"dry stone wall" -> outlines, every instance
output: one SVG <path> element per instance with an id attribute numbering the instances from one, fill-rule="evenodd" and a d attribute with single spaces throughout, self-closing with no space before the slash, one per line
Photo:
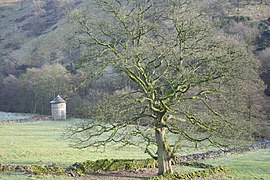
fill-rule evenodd
<path id="1" fill-rule="evenodd" d="M 265 140 L 265 142 L 257 143 L 258 144 L 253 144 L 247 147 L 238 147 L 230 148 L 226 150 L 222 150 L 210 151 L 202 153 L 190 154 L 192 155 L 179 156 L 175 157 L 175 163 L 179 163 L 187 161 L 192 161 L 205 159 L 209 158 L 213 158 L 222 156 L 227 155 L 238 153 L 241 153 L 258 149 L 267 148 L 269 148 L 270 146 L 270 142 L 269 140 Z"/>

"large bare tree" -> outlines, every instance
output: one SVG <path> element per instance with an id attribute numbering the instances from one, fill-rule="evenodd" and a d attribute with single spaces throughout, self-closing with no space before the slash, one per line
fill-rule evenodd
<path id="1" fill-rule="evenodd" d="M 68 129 L 67 136 L 73 139 L 76 147 L 81 148 L 92 146 L 105 146 L 112 143 L 116 143 L 124 145 L 136 145 L 144 148 L 146 153 L 158 161 L 158 174 L 172 173 L 172 162 L 177 151 L 181 146 L 181 140 L 185 139 L 195 142 L 208 141 L 212 143 L 219 143 L 216 139 L 219 135 L 230 133 L 226 130 L 239 126 L 248 112 L 248 104 L 244 98 L 248 89 L 240 87 L 248 80 L 253 87 L 252 77 L 257 76 L 253 68 L 254 64 L 245 44 L 236 38 L 227 36 L 213 27 L 211 20 L 196 2 L 165 0 L 154 1 L 150 0 L 99 0 L 92 4 L 91 11 L 76 10 L 71 13 L 76 20 L 78 29 L 76 36 L 84 52 L 79 64 L 85 67 L 89 67 L 91 77 L 95 75 L 100 76 L 100 72 L 108 72 L 110 68 L 131 80 L 127 88 L 102 96 L 88 111 L 91 120 L 73 126 Z M 251 122 L 245 121 L 246 126 Z"/>

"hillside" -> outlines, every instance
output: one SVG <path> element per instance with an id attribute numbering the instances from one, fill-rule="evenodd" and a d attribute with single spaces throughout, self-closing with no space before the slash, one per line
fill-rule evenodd
<path id="1" fill-rule="evenodd" d="M 97 99 L 94 91 L 112 91 L 125 87 L 125 79 L 117 75 L 114 77 L 106 77 L 92 84 L 84 83 L 82 89 L 74 88 L 79 91 L 73 94 L 74 86 L 78 86 L 87 73 L 81 71 L 77 74 L 73 67 L 73 63 L 80 55 L 80 48 L 76 47 L 70 39 L 71 35 L 75 28 L 69 17 L 69 12 L 74 9 L 81 7 L 85 7 L 91 1 L 87 0 L 0 0 L 0 106 L 0 110 L 5 111 L 44 113 L 49 113 L 48 103 L 56 93 L 60 93 L 65 98 L 73 99 L 74 104 L 70 104 L 69 108 L 76 112 L 75 105 L 82 104 L 81 106 L 86 106 L 92 99 Z M 206 6 L 207 11 L 212 17 L 216 24 L 216 28 L 230 36 L 234 36 L 244 41 L 257 58 L 261 60 L 258 64 L 262 64 L 259 74 L 266 85 L 266 89 L 261 88 L 258 96 L 254 98 L 257 103 L 254 108 L 264 107 L 264 110 L 260 110 L 256 118 L 267 115 L 270 117 L 270 111 L 268 105 L 269 97 L 263 95 L 264 90 L 266 95 L 270 95 L 270 10 L 269 1 L 265 0 L 261 1 L 253 0 L 237 3 L 227 0 L 205 0 L 199 2 Z M 52 87 L 51 83 L 58 82 L 63 82 L 64 79 L 66 83 L 60 88 Z M 91 5 L 87 9 L 91 14 Z M 31 71 L 26 69 L 33 67 Z M 58 71 L 57 73 L 51 71 Z"/>
<path id="2" fill-rule="evenodd" d="M 22 0 L 1 0 L 0 3 L 0 46 L 1 52 L 0 59 L 2 67 L 6 67 L 15 66 L 15 68 L 25 68 L 31 66 L 40 66 L 44 64 L 49 64 L 59 62 L 63 63 L 71 61 L 73 59 L 72 54 L 72 48 L 67 44 L 66 39 L 72 29 L 69 25 L 67 18 L 67 11 L 80 5 L 83 2 L 79 0 L 57 0 L 59 1 L 51 0 L 42 1 Z"/>
<path id="3" fill-rule="evenodd" d="M 67 40 L 73 28 L 69 22 L 67 15 L 68 11 L 85 4 L 88 1 L 78 0 L 40 0 L 36 1 L 30 0 L 0 0 L 0 61 L 1 68 L 7 70 L 7 68 L 13 67 L 24 70 L 30 66 L 39 67 L 45 64 L 50 64 L 58 62 L 68 64 L 78 57 L 78 53 L 74 47 Z M 249 17 L 251 22 L 258 22 L 266 20 L 270 17 L 270 7 L 266 4 L 251 3 L 253 4 L 233 8 L 232 4 L 224 3 L 224 16 L 230 17 L 237 16 Z M 10 74 L 10 72 L 6 72 L 5 74 Z"/>
<path id="4" fill-rule="evenodd" d="M 106 173 L 110 170 L 114 171 L 134 169 L 139 176 L 148 171 L 137 169 L 141 168 L 157 167 L 153 175 L 158 174 L 160 178 L 176 178 L 209 177 L 212 173 L 223 172 L 222 176 L 212 176 L 223 178 L 245 177 L 267 178 L 270 173 L 264 173 L 268 164 L 263 161 L 270 152 L 260 151 L 261 156 L 252 152 L 248 157 L 253 161 L 241 163 L 243 160 L 232 162 L 243 167 L 239 168 L 230 163 L 220 164 L 239 172 L 225 173 L 229 169 L 218 166 L 224 159 L 238 159 L 237 154 L 269 146 L 270 131 L 270 0 L 138 0 L 0 0 L 0 130 L 4 149 L 2 155 L 0 147 L 0 161 L 6 164 L 0 166 L 0 175 L 12 177 L 18 173 L 35 178 L 35 175 L 54 175 L 67 175 L 73 178 L 86 178 L 93 173 Z M 182 176 L 177 163 L 197 168 L 198 172 Z M 225 156 L 214 166 L 190 161 Z M 138 159 L 152 157 L 152 161 L 144 160 L 138 164 L 136 160 L 128 161 L 129 165 L 109 158 L 131 158 Z M 261 161 L 249 170 L 246 165 L 256 161 Z M 105 160 L 85 161 L 85 157 L 94 160 L 105 157 Z M 108 180 L 114 174 L 108 173 Z M 55 113 L 62 117 L 56 119 Z"/>

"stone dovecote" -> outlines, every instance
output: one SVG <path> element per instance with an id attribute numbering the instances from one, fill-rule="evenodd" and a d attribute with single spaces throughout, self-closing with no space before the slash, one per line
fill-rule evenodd
<path id="1" fill-rule="evenodd" d="M 58 94 L 50 103 L 51 105 L 51 114 L 53 119 L 55 120 L 62 119 L 66 119 L 66 101 L 62 99 Z"/>

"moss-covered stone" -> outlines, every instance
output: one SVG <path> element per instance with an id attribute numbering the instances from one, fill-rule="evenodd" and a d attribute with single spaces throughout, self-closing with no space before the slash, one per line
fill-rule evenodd
<path id="1" fill-rule="evenodd" d="M 89 173 L 95 173 L 106 172 L 124 170 L 135 170 L 141 168 L 153 168 L 157 166 L 157 164 L 155 160 L 151 159 L 140 160 L 120 159 L 100 159 L 102 160 L 92 161 L 88 161 L 81 163 L 76 163 L 71 167 L 70 168 L 73 172 L 77 172 L 78 174 Z"/>
<path id="2" fill-rule="evenodd" d="M 1 165 L 0 163 L 0 172 L 13 171 L 15 171 L 15 167 L 8 165 Z"/>
<path id="3" fill-rule="evenodd" d="M 35 164 L 30 166 L 30 172 L 34 174 L 41 175 L 46 175 L 50 174 L 57 175 L 65 174 L 65 169 L 62 168 L 58 166 L 54 165 L 35 165 Z"/>
<path id="4" fill-rule="evenodd" d="M 198 167 L 198 164 L 204 164 L 201 166 L 208 167 L 206 170 L 195 171 L 185 174 L 178 174 L 176 173 L 172 174 L 168 174 L 152 177 L 148 178 L 151 180 L 163 180 L 168 179 L 172 180 L 183 179 L 183 180 L 187 179 L 202 178 L 209 177 L 211 175 L 224 172 L 226 172 L 230 169 L 223 167 L 220 166 L 214 167 L 212 165 L 208 165 L 201 163 L 194 163 L 195 166 L 193 167 Z M 192 163 L 191 162 L 189 166 L 191 166 Z"/>

